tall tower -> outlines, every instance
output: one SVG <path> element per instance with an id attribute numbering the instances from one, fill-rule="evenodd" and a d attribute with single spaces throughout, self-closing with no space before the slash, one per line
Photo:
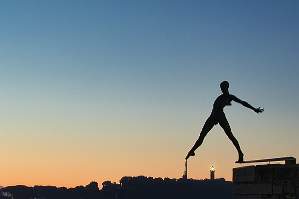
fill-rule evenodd
<path id="1" fill-rule="evenodd" d="M 184 173 L 182 177 L 183 179 L 187 180 L 188 179 L 187 172 L 188 167 L 187 166 L 187 160 L 185 160 L 185 168 Z"/>
<path id="2" fill-rule="evenodd" d="M 214 180 L 215 178 L 215 170 L 214 166 L 211 166 L 210 169 L 210 180 Z"/>

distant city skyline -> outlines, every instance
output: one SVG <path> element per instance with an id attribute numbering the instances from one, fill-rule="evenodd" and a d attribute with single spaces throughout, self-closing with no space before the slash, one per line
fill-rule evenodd
<path id="1" fill-rule="evenodd" d="M 80 184 L 86 184 L 93 180 L 100 182 L 106 180 L 116 181 L 123 176 L 146 176 L 180 178 L 184 171 L 184 159 L 210 113 L 213 101 L 221 92 L 218 84 L 224 80 L 230 81 L 230 92 L 253 105 L 264 107 L 265 111 L 260 116 L 236 103 L 224 110 L 230 122 L 233 133 L 239 141 L 246 159 L 255 159 L 282 156 L 299 156 L 298 146 L 299 80 L 299 25 L 299 6 L 296 0 L 282 1 L 259 0 L 243 1 L 230 0 L 226 1 L 163 0 L 143 1 L 93 1 L 68 0 L 38 1 L 0 1 L 0 21 L 1 25 L 0 40 L 0 137 L 1 143 L 0 186 L 21 184 L 32 185 L 53 185 L 70 187 Z M 216 126 L 209 134 L 195 156 L 188 161 L 188 177 L 198 179 L 209 178 L 209 169 L 212 164 L 217 168 L 217 176 L 230 180 L 237 156 L 236 151 L 220 127 Z"/>
<path id="2" fill-rule="evenodd" d="M 218 198 L 229 199 L 233 197 L 232 188 L 232 182 L 223 179 L 207 180 L 176 179 L 164 178 L 166 179 L 141 176 L 132 177 L 130 176 L 125 176 L 121 178 L 119 183 L 114 183 L 110 181 L 105 181 L 100 186 L 97 182 L 93 181 L 86 185 L 79 185 L 73 188 L 69 188 L 52 186 L 36 186 L 32 187 L 26 186 L 14 186 L 6 187 L 0 190 L 0 197 L 5 199 L 18 198 L 26 199 L 33 198 L 50 198 L 61 199 L 70 198 L 74 199 L 81 198 L 92 198 L 103 199 L 120 198 L 124 199 L 131 198 L 129 199 L 142 198 L 165 198 L 165 196 L 175 199 L 185 197 L 192 198 L 199 195 L 202 197 Z M 3 195 L 7 196 L 9 197 L 1 197 Z"/>

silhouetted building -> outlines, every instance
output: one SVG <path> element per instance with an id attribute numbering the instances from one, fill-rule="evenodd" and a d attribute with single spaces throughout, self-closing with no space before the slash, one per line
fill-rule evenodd
<path id="1" fill-rule="evenodd" d="M 224 199 L 232 199 L 232 183 L 224 180 L 225 179 L 209 180 L 203 180 L 183 179 L 155 178 L 149 177 L 139 176 L 137 177 L 123 177 L 120 182 L 122 188 L 122 192 L 121 199 L 133 199 L 137 198 L 148 199 L 169 199 L 195 198 Z"/>
<path id="2" fill-rule="evenodd" d="M 32 187 L 22 186 L 13 186 L 5 187 L 0 190 L 0 199 L 141 199 L 176 199 L 189 198 L 230 199 L 232 198 L 232 183 L 224 180 L 225 179 L 207 180 L 179 179 L 144 177 L 146 176 L 139 176 L 135 177 L 124 177 L 120 180 L 120 184 L 109 181 L 102 182 L 103 188 L 99 190 L 97 182 L 92 182 L 85 186 L 78 186 L 74 188 L 70 188 L 50 186 L 36 186 Z"/>

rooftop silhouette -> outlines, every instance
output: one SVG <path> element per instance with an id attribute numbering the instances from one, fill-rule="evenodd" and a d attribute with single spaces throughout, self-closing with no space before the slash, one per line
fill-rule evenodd
<path id="1" fill-rule="evenodd" d="M 34 198 L 39 199 L 43 198 L 64 199 L 68 198 L 77 199 L 81 198 L 88 199 L 141 199 L 139 198 L 148 199 L 171 199 L 192 198 L 197 197 L 214 199 L 212 198 L 232 199 L 232 182 L 226 181 L 223 179 L 207 180 L 179 179 L 144 177 L 146 176 L 138 176 L 136 177 L 124 177 L 120 179 L 120 183 L 113 183 L 110 181 L 106 181 L 102 183 L 103 187 L 100 190 L 97 182 L 92 182 L 85 186 L 78 186 L 74 188 L 70 188 L 51 186 L 38 186 L 30 187 L 22 185 L 4 187 L 0 191 L 0 199 L 27 199 Z"/>

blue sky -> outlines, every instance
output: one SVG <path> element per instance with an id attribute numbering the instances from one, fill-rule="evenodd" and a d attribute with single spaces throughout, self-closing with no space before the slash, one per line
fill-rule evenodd
<path id="1" fill-rule="evenodd" d="M 180 175 L 178 168 L 182 158 L 198 136 L 199 131 L 211 109 L 214 98 L 219 94 L 219 83 L 223 80 L 230 80 L 232 93 L 255 106 L 265 107 L 265 112 L 259 116 L 237 105 L 227 109 L 227 115 L 236 136 L 250 157 L 299 154 L 297 149 L 298 131 L 296 126 L 299 108 L 298 103 L 299 95 L 297 91 L 299 69 L 298 65 L 299 5 L 295 0 L 281 1 L 173 1 L 5 1 L 0 3 L 0 86 L 1 134 L 7 141 L 5 145 L 0 146 L 1 151 L 8 151 L 5 147 L 13 145 L 18 139 L 20 143 L 15 148 L 16 152 L 11 155 L 18 154 L 19 149 L 28 150 L 28 160 L 37 158 L 30 153 L 35 150 L 23 143 L 22 139 L 45 146 L 43 153 L 51 155 L 54 149 L 63 149 L 63 142 L 72 150 L 82 150 L 92 143 L 95 155 L 105 162 L 104 147 L 110 148 L 112 156 L 124 155 L 127 159 L 119 160 L 118 165 L 128 161 L 140 167 L 143 163 L 165 161 L 165 157 L 172 157 L 173 168 L 168 171 L 145 169 L 141 171 L 127 168 L 111 168 L 105 176 L 101 173 L 91 172 L 89 176 L 119 177 L 126 174 L 165 175 L 176 178 Z M 235 158 L 235 152 L 231 143 L 226 142 L 221 129 L 216 128 L 219 134 L 212 133 L 199 153 L 203 153 L 203 159 L 195 159 L 193 165 L 197 166 L 204 163 L 208 168 L 211 161 L 204 154 L 210 154 L 219 165 L 227 165 L 219 173 L 226 177 L 230 176 L 230 169 Z M 227 160 L 217 159 L 217 146 L 221 146 L 231 159 Z M 45 139 L 56 140 L 55 135 L 59 137 L 62 146 L 49 145 Z M 58 183 L 71 185 L 73 183 L 57 179 L 52 179 L 44 183 Z M 200 172 L 194 169 L 193 177 L 203 178 L 205 169 Z M 43 183 L 40 179 L 48 179 L 44 176 L 40 175 L 33 180 Z M 262 146 L 268 149 L 258 154 L 257 149 Z M 11 178 L 7 177 L 7 182 L 0 183 L 17 183 Z M 24 178 L 22 183 L 35 183 Z M 75 184 L 88 181 L 80 178 Z M 153 144 L 147 140 L 152 140 L 157 150 L 152 150 Z M 145 153 L 149 156 L 148 160 L 143 159 Z M 156 158 L 161 151 L 164 156 Z M 101 168 L 99 161 L 94 164 Z M 70 137 L 77 141 L 69 142 Z M 67 151 L 62 157 L 70 155 Z M 13 160 L 18 163 L 18 157 Z"/>

